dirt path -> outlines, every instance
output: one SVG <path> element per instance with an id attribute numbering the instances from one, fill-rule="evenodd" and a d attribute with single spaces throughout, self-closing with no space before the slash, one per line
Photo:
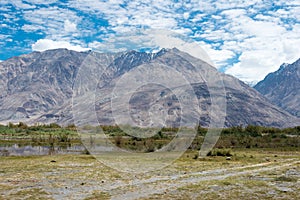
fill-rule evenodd
<path id="1" fill-rule="evenodd" d="M 218 195 L 223 195 L 228 191 L 231 193 L 243 193 L 244 196 L 240 196 L 233 198 L 230 194 L 226 198 L 218 197 L 209 199 L 244 199 L 250 195 L 256 190 L 260 190 L 264 194 L 260 196 L 255 199 L 265 199 L 270 191 L 282 199 L 289 199 L 300 196 L 298 192 L 300 189 L 300 161 L 298 157 L 287 157 L 283 155 L 276 156 L 276 161 L 265 162 L 265 155 L 263 155 L 253 164 L 246 164 L 246 161 L 226 161 L 220 159 L 216 161 L 196 161 L 187 159 L 183 159 L 162 170 L 144 174 L 140 174 L 120 173 L 101 164 L 88 156 L 83 155 L 81 156 L 63 156 L 49 157 L 49 156 L 25 158 L 13 157 L 5 159 L 0 170 L 0 199 L 69 199 L 114 199 L 112 200 L 125 199 L 129 200 L 146 198 L 160 199 L 203 199 L 201 195 L 209 194 L 214 192 Z M 292 178 L 293 182 L 279 181 L 274 181 L 276 177 L 283 175 L 288 178 Z M 266 181 L 257 182 L 256 178 L 267 178 Z M 253 184 L 255 189 L 247 187 L 249 182 Z M 229 185 L 224 185 L 225 182 L 229 182 Z M 105 198 L 101 195 L 104 194 Z"/>
<path id="2" fill-rule="evenodd" d="M 231 177 L 245 175 L 253 175 L 262 172 L 271 171 L 288 167 L 291 167 L 300 163 L 300 161 L 296 161 L 292 159 L 290 160 L 286 160 L 283 162 L 270 162 L 252 165 L 245 166 L 241 166 L 229 169 L 221 169 L 204 171 L 197 173 L 193 173 L 182 175 L 174 175 L 166 177 L 159 177 L 143 180 L 139 180 L 134 182 L 128 186 L 121 186 L 113 189 L 108 192 L 112 195 L 112 200 L 137 199 L 144 198 L 154 194 L 162 194 L 168 191 L 172 191 L 185 186 L 205 181 L 218 180 L 222 180 L 226 178 Z"/>

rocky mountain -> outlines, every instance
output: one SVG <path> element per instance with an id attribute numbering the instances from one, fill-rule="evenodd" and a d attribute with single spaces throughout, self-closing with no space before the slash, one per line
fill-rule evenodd
<path id="1" fill-rule="evenodd" d="M 287 111 L 293 115 L 300 117 L 300 59 L 292 64 L 285 64 L 281 65 L 279 69 L 276 71 L 267 75 L 264 80 L 261 81 L 253 87 L 262 94 L 266 96 L 270 101 Z"/>
<path id="2" fill-rule="evenodd" d="M 274 105 L 266 98 L 255 90 L 234 77 L 220 73 L 213 67 L 205 62 L 175 48 L 173 49 L 163 49 L 157 53 L 149 53 L 130 51 L 115 53 L 77 52 L 64 49 L 49 50 L 44 52 L 35 52 L 6 60 L 0 63 L 0 123 L 5 123 L 22 121 L 28 123 L 49 123 L 54 122 L 66 125 L 74 122 L 74 117 L 90 123 L 111 124 L 119 123 L 128 124 L 134 123 L 143 126 L 177 126 L 199 118 L 201 126 L 208 126 L 216 117 L 224 115 L 226 127 L 231 126 L 252 124 L 268 126 L 283 127 L 299 125 L 299 120 L 282 109 Z M 151 81 L 147 84 L 141 84 L 146 79 Z M 222 112 L 212 112 L 215 110 L 222 110 Z M 200 105 L 196 109 L 194 105 Z"/>

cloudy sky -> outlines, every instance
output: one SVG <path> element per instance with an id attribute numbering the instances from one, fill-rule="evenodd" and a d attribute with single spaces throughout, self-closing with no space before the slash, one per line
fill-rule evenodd
<path id="1" fill-rule="evenodd" d="M 74 50 L 83 51 L 90 49 L 104 52 L 108 50 L 122 50 L 133 47 L 116 45 L 119 36 L 142 29 L 147 30 L 166 30 L 174 32 L 193 40 L 206 51 L 217 67 L 221 71 L 235 76 L 246 82 L 256 82 L 264 78 L 267 73 L 277 70 L 282 63 L 291 63 L 300 58 L 300 0 L 202 0 L 190 0 L 184 1 L 176 0 L 61 0 L 0 0 L 0 61 L 13 56 L 31 52 L 63 47 Z M 147 46 L 147 42 L 140 41 L 142 45 Z"/>

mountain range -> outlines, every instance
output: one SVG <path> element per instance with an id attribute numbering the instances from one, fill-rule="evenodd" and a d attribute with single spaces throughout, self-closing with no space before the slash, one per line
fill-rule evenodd
<path id="1" fill-rule="evenodd" d="M 291 114 L 295 116 L 300 117 L 300 58 L 297 61 L 291 64 L 285 64 L 281 65 L 279 69 L 276 71 L 267 75 L 264 80 L 261 81 L 253 87 L 262 94 L 266 96 L 269 100 L 278 106 L 287 111 Z"/>
<path id="2" fill-rule="evenodd" d="M 36 52 L 11 58 L 0 63 L 0 122 L 4 124 L 22 121 L 29 124 L 40 123 L 58 123 L 64 125 L 74 123 L 73 112 L 75 108 L 85 121 L 89 121 L 93 124 L 116 124 L 115 114 L 119 117 L 117 122 L 133 122 L 140 125 L 144 125 L 179 126 L 181 121 L 189 121 L 198 116 L 200 125 L 208 127 L 212 119 L 211 111 L 217 105 L 212 98 L 224 95 L 226 102 L 224 120 L 224 126 L 228 127 L 248 124 L 278 127 L 286 127 L 299 125 L 298 111 L 288 106 L 292 103 L 284 103 L 285 99 L 281 97 L 281 103 L 278 103 L 268 95 L 268 89 L 263 89 L 262 85 L 271 87 L 274 75 L 270 75 L 264 80 L 270 80 L 270 83 L 258 83 L 254 89 L 236 78 L 219 72 L 204 61 L 174 48 L 172 49 L 163 49 L 156 53 L 150 53 L 130 51 L 116 53 L 78 52 L 65 49 L 48 50 L 43 52 Z M 155 78 L 154 74 L 162 81 L 167 80 L 168 87 L 161 84 L 155 84 L 141 85 L 131 94 L 128 102 L 131 121 L 119 114 L 127 111 L 120 100 L 114 109 L 111 105 L 114 100 L 111 95 L 116 91 L 122 92 L 122 86 L 125 91 L 131 89 L 130 80 L 124 82 L 124 77 L 131 72 L 143 75 L 145 69 L 157 70 L 149 74 Z M 175 95 L 180 91 L 185 94 L 191 94 L 190 87 L 197 98 L 190 100 L 191 104 L 199 104 L 199 110 L 191 110 L 198 114 L 184 115 L 181 106 L 180 98 Z M 213 91 L 206 79 L 211 73 L 222 79 Z M 91 110 L 83 103 L 94 94 L 94 105 L 97 121 L 92 118 Z M 188 80 L 189 84 L 177 82 L 173 84 L 176 79 L 175 71 L 184 74 L 184 80 Z M 299 103 L 299 94 L 289 95 L 287 99 Z M 297 78 L 289 80 L 299 89 L 299 69 Z M 224 88 L 224 93 L 217 93 L 219 85 Z M 155 116 L 164 118 L 154 123 Z M 80 109 L 76 107 L 76 102 L 81 102 Z M 175 72 L 169 73 L 165 71 L 165 68 Z M 276 78 L 278 85 L 282 78 Z M 165 114 L 155 114 L 155 110 Z M 265 97 L 255 89 L 266 95 Z M 116 87 L 121 83 L 121 88 Z M 284 94 L 288 93 L 286 88 Z M 285 111 L 286 107 L 289 112 Z"/>

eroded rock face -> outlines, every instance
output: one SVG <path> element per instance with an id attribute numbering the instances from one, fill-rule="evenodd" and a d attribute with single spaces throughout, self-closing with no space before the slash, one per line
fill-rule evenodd
<path id="1" fill-rule="evenodd" d="M 266 76 L 264 80 L 261 81 L 253 87 L 262 94 L 272 102 L 290 113 L 295 116 L 300 117 L 300 59 L 292 64 L 285 64 L 281 65 L 280 69 L 275 72 L 271 73 Z"/>
<path id="2" fill-rule="evenodd" d="M 232 76 L 219 73 L 215 68 L 202 61 L 176 49 L 164 49 L 155 54 L 130 51 L 113 54 L 109 54 L 90 52 L 77 52 L 64 49 L 58 49 L 42 52 L 34 52 L 30 54 L 12 58 L 0 63 L 0 123 L 16 122 L 23 121 L 27 123 L 48 123 L 55 122 L 61 124 L 68 124 L 73 123 L 72 106 L 72 96 L 75 92 L 77 98 L 83 103 L 88 95 L 93 95 L 96 82 L 95 109 L 97 120 L 90 123 L 111 124 L 115 123 L 111 105 L 111 96 L 116 84 L 126 73 L 139 67 L 150 68 L 156 66 L 167 66 L 179 72 L 184 72 L 186 78 L 190 84 L 183 83 L 173 88 L 159 85 L 146 85 L 141 87 L 134 92 L 128 103 L 132 120 L 139 125 L 147 125 L 176 126 L 180 125 L 180 121 L 189 121 L 198 116 L 202 126 L 208 126 L 211 119 L 210 112 L 212 103 L 210 95 L 213 88 L 209 88 L 206 83 L 205 75 L 215 74 L 222 77 L 226 93 L 219 95 L 225 95 L 227 100 L 225 126 L 232 126 L 252 124 L 281 127 L 299 125 L 298 119 L 271 103 L 258 92 Z M 196 97 L 192 102 L 199 104 L 198 115 L 183 116 L 178 98 L 173 91 L 183 91 L 188 94 L 192 92 Z M 80 89 L 74 86 L 79 69 L 91 53 L 95 59 L 86 70 L 80 73 L 80 80 L 90 84 L 81 85 Z M 88 120 L 92 113 L 87 113 L 84 104 L 78 111 Z M 167 73 L 157 68 L 156 74 L 166 74 L 164 78 L 169 79 L 172 83 L 172 77 L 168 77 Z M 166 116 L 161 120 L 156 112 L 163 112 Z"/>

